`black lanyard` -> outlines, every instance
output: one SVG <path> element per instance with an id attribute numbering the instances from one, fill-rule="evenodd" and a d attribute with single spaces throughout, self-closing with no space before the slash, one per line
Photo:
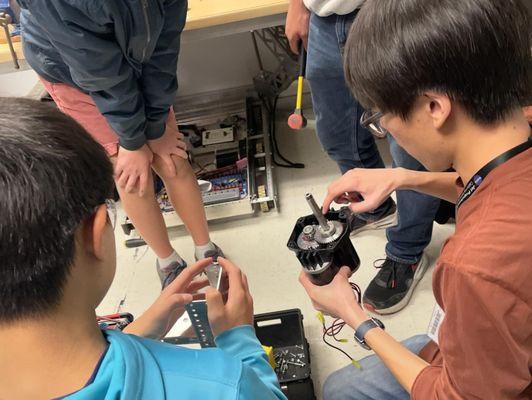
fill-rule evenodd
<path id="1" fill-rule="evenodd" d="M 532 147 L 532 138 L 530 138 L 525 142 L 507 151 L 491 161 L 478 171 L 469 181 L 462 192 L 456 204 L 456 209 L 458 209 L 477 189 L 492 170 L 508 161 L 509 160 Z"/>

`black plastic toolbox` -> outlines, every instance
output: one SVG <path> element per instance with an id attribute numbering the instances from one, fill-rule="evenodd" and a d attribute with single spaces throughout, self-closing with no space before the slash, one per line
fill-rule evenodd
<path id="1" fill-rule="evenodd" d="M 303 322 L 303 317 L 299 308 L 255 315 L 254 323 L 257 336 L 261 344 L 272 347 L 278 365 L 275 371 L 277 375 L 283 391 L 287 396 L 289 400 L 315 400 L 315 396 L 313 384 L 311 377 L 310 354 L 309 346 L 304 333 Z"/>

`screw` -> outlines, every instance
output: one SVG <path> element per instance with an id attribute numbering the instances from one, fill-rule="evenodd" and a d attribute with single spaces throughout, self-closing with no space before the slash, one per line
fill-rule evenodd
<path id="1" fill-rule="evenodd" d="M 296 366 L 303 367 L 307 364 L 303 363 L 299 363 L 293 362 L 288 361 L 287 364 L 295 365 Z"/>

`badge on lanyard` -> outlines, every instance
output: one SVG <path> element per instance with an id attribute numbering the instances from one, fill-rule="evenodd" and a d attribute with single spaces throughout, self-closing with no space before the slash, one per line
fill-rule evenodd
<path id="1" fill-rule="evenodd" d="M 480 186 L 485 178 L 492 170 L 525 151 L 526 151 L 532 147 L 532 137 L 527 141 L 511 149 L 492 160 L 476 173 L 469 181 L 456 202 L 456 210 L 470 197 L 471 197 Z"/>
<path id="2" fill-rule="evenodd" d="M 427 334 L 431 340 L 432 340 L 437 344 L 439 344 L 438 337 L 440 327 L 445 317 L 445 313 L 438 303 L 436 303 L 433 310 L 430 322 L 428 327 Z"/>

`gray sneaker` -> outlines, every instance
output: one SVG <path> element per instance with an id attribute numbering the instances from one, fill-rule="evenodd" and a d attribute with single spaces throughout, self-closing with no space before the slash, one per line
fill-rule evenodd
<path id="1" fill-rule="evenodd" d="M 213 258 L 214 261 L 217 261 L 217 258 L 218 256 L 226 258 L 221 248 L 214 243 L 215 249 L 213 250 L 209 250 L 204 254 L 204 258 L 208 258 L 209 257 Z M 199 260 L 195 254 L 195 258 L 196 262 L 199 261 Z"/>
<path id="2" fill-rule="evenodd" d="M 163 291 L 164 290 L 187 266 L 187 262 L 183 260 L 183 263 L 175 262 L 171 263 L 168 267 L 163 270 L 160 266 L 158 260 L 156 260 L 156 267 L 161 283 Z"/>
<path id="3" fill-rule="evenodd" d="M 205 268 L 205 272 L 211 286 L 216 288 L 218 286 L 220 270 L 219 266 L 212 264 Z M 214 244 L 215 248 L 214 250 L 210 250 L 204 253 L 205 258 L 211 257 L 216 262 L 218 257 L 226 257 L 220 247 Z M 199 261 L 197 257 L 195 256 L 196 261 Z"/>

